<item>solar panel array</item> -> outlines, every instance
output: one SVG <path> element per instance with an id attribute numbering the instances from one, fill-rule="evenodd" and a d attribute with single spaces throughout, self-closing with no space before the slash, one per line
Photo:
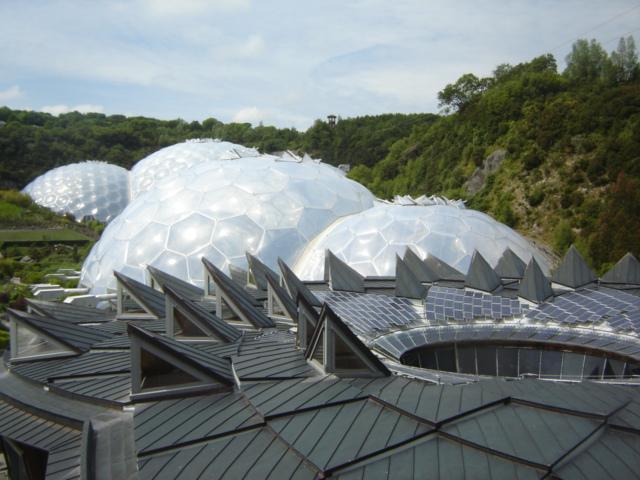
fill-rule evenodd
<path id="1" fill-rule="evenodd" d="M 340 291 L 319 291 L 314 293 L 320 301 L 325 302 L 348 324 L 357 335 L 370 336 L 376 333 L 385 332 L 395 328 L 404 328 L 417 323 L 421 324 L 425 322 L 422 304 L 405 298 L 374 294 L 363 294 Z"/>
<path id="2" fill-rule="evenodd" d="M 554 321 L 565 324 L 588 324 L 595 327 L 603 324 L 618 331 L 628 331 L 640 333 L 640 297 L 618 290 L 605 288 L 585 289 L 566 293 L 557 297 L 551 302 L 547 302 L 527 312 L 524 316 L 530 320 L 544 322 Z"/>
<path id="3" fill-rule="evenodd" d="M 640 333 L 640 297 L 618 290 L 601 287 L 568 292 L 540 305 L 531 305 L 514 298 L 465 289 L 432 285 L 423 302 L 384 295 L 338 291 L 320 291 L 314 292 L 321 302 L 325 302 L 345 321 L 356 334 L 369 339 L 377 337 L 376 345 L 397 358 L 406 350 L 438 342 L 460 340 L 465 330 L 451 329 L 450 333 L 441 329 L 426 336 L 424 329 L 414 329 L 421 326 L 430 326 L 467 325 L 471 327 L 489 323 L 489 327 L 498 323 L 510 329 L 508 335 L 504 332 L 495 332 L 502 339 L 525 341 L 571 342 L 572 338 L 581 339 L 577 344 L 585 344 L 583 333 L 560 332 L 555 329 L 542 329 L 531 324 L 552 322 L 569 327 L 591 327 L 596 330 L 624 333 Z M 598 338 L 592 347 L 602 349 L 601 343 L 612 343 L 619 342 Z M 390 335 L 378 336 L 395 331 L 402 331 L 401 340 Z M 473 340 L 477 332 L 465 340 Z"/>
<path id="4" fill-rule="evenodd" d="M 433 286 L 429 289 L 425 304 L 425 317 L 430 324 L 445 324 L 453 322 L 460 323 L 469 323 L 479 320 L 492 320 L 497 321 L 518 317 L 528 310 L 528 306 L 515 299 L 462 289 L 439 286 Z"/>

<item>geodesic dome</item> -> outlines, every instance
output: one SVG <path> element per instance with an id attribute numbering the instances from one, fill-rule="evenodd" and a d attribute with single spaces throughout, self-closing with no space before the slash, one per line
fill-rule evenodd
<path id="1" fill-rule="evenodd" d="M 374 208 L 344 218 L 336 222 L 311 242 L 300 256 L 294 268 L 296 274 L 305 280 L 319 280 L 323 279 L 325 250 L 329 249 L 339 258 L 365 276 L 380 276 L 395 275 L 396 254 L 403 256 L 407 247 L 411 247 L 422 259 L 428 254 L 433 254 L 464 273 L 468 270 L 472 254 L 477 249 L 493 267 L 507 247 L 527 263 L 533 255 L 547 273 L 549 267 L 546 258 L 525 239 L 510 228 L 481 212 L 449 205 L 411 206 L 377 204 Z"/>
<path id="2" fill-rule="evenodd" d="M 278 256 L 292 264 L 308 242 L 338 218 L 370 208 L 373 204 L 373 195 L 363 186 L 348 179 L 335 168 L 311 160 L 291 161 L 268 155 L 225 162 L 206 162 L 191 167 L 155 184 L 153 188 L 132 201 L 119 217 L 106 228 L 101 239 L 94 247 L 83 265 L 81 284 L 92 288 L 93 293 L 101 293 L 114 286 L 113 271 L 119 271 L 135 279 L 143 280 L 145 265 L 151 265 L 201 287 L 203 278 L 201 258 L 204 256 L 220 268 L 227 268 L 229 264 L 246 266 L 245 252 L 250 252 L 275 269 Z"/>
<path id="3" fill-rule="evenodd" d="M 71 213 L 78 221 L 89 215 L 103 222 L 109 222 L 119 214 L 129 203 L 129 172 L 121 167 L 101 161 L 85 161 L 55 168 L 38 177 L 26 186 L 22 191 L 28 195 L 38 204 L 61 214 Z"/>
<path id="4" fill-rule="evenodd" d="M 260 153 L 255 149 L 224 141 L 209 139 L 195 139 L 173 145 L 162 149 L 144 158 L 135 164 L 131 171 L 131 197 L 134 198 L 147 191 L 157 182 L 198 164 L 210 161 L 234 160 L 245 157 L 256 157 Z"/>

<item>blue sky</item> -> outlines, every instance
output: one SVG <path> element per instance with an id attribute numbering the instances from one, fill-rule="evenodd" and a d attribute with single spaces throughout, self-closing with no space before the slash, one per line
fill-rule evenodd
<path id="1" fill-rule="evenodd" d="M 244 121 L 305 129 L 315 120 L 333 112 L 344 117 L 391 112 L 437 112 L 437 92 L 466 72 L 487 76 L 499 63 L 518 63 L 551 51 L 561 65 L 575 38 L 597 38 L 610 52 L 621 35 L 633 34 L 640 41 L 640 1 L 544 0 L 465 1 L 389 0 L 322 1 L 280 0 L 97 0 L 75 1 L 1 0 L 0 5 L 0 105 L 59 113 L 72 110 L 195 120 L 214 117 L 224 121 Z"/>

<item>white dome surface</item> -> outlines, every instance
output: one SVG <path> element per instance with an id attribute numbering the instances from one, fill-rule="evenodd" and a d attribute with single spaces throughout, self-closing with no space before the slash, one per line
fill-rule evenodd
<path id="1" fill-rule="evenodd" d="M 92 216 L 103 222 L 108 222 L 115 218 L 129 203 L 129 172 L 121 167 L 101 161 L 85 161 L 55 168 L 38 177 L 26 186 L 22 191 L 28 195 L 38 204 L 61 214 L 70 213 L 79 221 L 86 216 Z"/>
<path id="2" fill-rule="evenodd" d="M 92 288 L 92 293 L 102 293 L 115 285 L 112 272 L 116 270 L 139 280 L 144 280 L 146 264 L 154 266 L 198 286 L 204 284 L 201 257 L 205 257 L 222 269 L 232 264 L 242 267 L 246 265 L 245 251 L 254 254 L 269 266 L 276 268 L 278 256 L 292 264 L 308 242 L 338 218 L 372 207 L 374 197 L 365 187 L 348 179 L 332 167 L 313 161 L 291 162 L 267 155 L 253 158 L 244 158 L 229 162 L 207 162 L 196 165 L 156 184 L 152 189 L 136 198 L 115 221 L 106 228 L 101 239 L 94 247 L 83 265 L 81 284 Z"/>
<path id="3" fill-rule="evenodd" d="M 378 203 L 374 208 L 344 218 L 336 222 L 310 243 L 295 265 L 294 270 L 302 280 L 319 280 L 323 279 L 325 250 L 328 249 L 364 276 L 395 276 L 396 254 L 403 256 L 406 248 L 410 247 L 423 259 L 429 254 L 433 254 L 464 273 L 468 270 L 472 254 L 477 249 L 491 265 L 495 266 L 507 246 L 527 263 L 533 254 L 546 273 L 550 267 L 544 256 L 525 239 L 509 227 L 478 211 L 446 205 L 418 206 L 384 205 Z"/>
<path id="4" fill-rule="evenodd" d="M 164 148 L 144 158 L 135 164 L 131 170 L 131 195 L 133 199 L 147 191 L 157 182 L 165 178 L 172 177 L 177 173 L 198 164 L 210 161 L 216 161 L 233 160 L 245 157 L 255 157 L 260 154 L 257 150 L 228 142 L 210 139 L 191 140 Z"/>

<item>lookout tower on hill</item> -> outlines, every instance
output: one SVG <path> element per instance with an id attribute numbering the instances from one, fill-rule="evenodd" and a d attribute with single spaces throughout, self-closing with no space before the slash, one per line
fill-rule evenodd
<path id="1" fill-rule="evenodd" d="M 335 127 L 337 122 L 337 118 L 336 115 L 332 114 L 331 114 L 327 116 L 328 125 L 331 127 Z"/>

